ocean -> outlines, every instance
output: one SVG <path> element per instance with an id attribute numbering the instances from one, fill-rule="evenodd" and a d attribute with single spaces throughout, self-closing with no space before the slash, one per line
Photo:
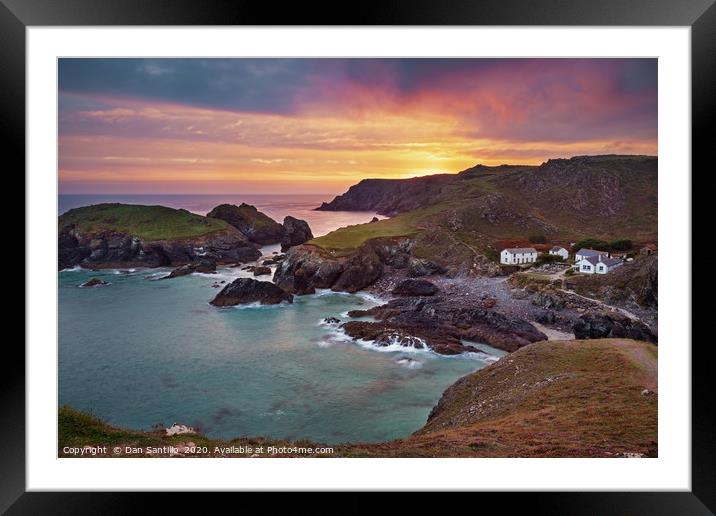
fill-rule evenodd
<path id="1" fill-rule="evenodd" d="M 320 291 L 313 295 L 295 297 L 293 304 L 215 308 L 208 303 L 219 290 L 212 285 L 250 274 L 237 268 L 220 268 L 216 274 L 194 274 L 165 281 L 159 280 L 169 269 L 88 270 L 78 268 L 59 272 L 59 403 L 89 411 L 112 424 L 135 429 L 149 429 L 154 425 L 180 423 L 197 427 L 209 437 L 264 436 L 291 439 L 307 438 L 321 443 L 374 442 L 404 437 L 420 428 L 445 389 L 461 377 L 493 362 L 504 353 L 480 344 L 485 352 L 446 357 L 427 351 L 394 346 L 382 348 L 348 338 L 337 326 L 322 322 L 328 316 L 347 321 L 346 311 L 373 306 L 384 301 L 364 293 L 351 294 Z M 375 213 L 316 212 L 312 209 L 331 196 L 60 196 L 60 212 L 83 205 L 104 202 L 130 202 L 178 207 L 203 214 L 220 202 L 247 202 L 280 221 L 287 214 L 306 219 L 317 236 L 342 226 L 369 221 Z M 93 288 L 79 288 L 80 284 L 97 276 L 111 285 Z M 267 258 L 278 246 L 266 246 L 261 250 Z"/>

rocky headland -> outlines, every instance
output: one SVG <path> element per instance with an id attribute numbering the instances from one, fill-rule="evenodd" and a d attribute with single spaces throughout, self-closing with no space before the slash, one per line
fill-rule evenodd
<path id="1" fill-rule="evenodd" d="M 58 265 L 60 269 L 68 268 L 78 265 L 90 268 L 156 267 L 190 264 L 203 259 L 210 259 L 217 263 L 232 263 L 256 260 L 261 254 L 256 243 L 251 242 L 238 230 L 221 220 L 204 217 L 186 211 L 159 206 L 148 206 L 117 204 L 100 204 L 71 210 L 58 217 Z"/>

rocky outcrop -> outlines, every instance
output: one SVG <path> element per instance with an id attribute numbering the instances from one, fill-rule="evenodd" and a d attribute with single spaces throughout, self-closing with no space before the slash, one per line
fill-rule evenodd
<path id="1" fill-rule="evenodd" d="M 368 240 L 348 256 L 338 256 L 334 253 L 314 245 L 305 244 L 290 248 L 274 273 L 274 282 L 289 292 L 300 295 L 313 293 L 316 289 L 329 288 L 335 291 L 354 292 L 373 285 L 384 273 L 387 266 L 398 269 L 407 267 L 411 239 L 404 237 L 381 237 Z"/>
<path id="2" fill-rule="evenodd" d="M 83 288 L 92 287 L 105 286 L 111 284 L 98 278 L 94 278 L 85 282 L 80 285 L 79 286 Z"/>
<path id="3" fill-rule="evenodd" d="M 285 301 L 289 303 L 293 303 L 293 296 L 274 284 L 269 282 L 260 281 L 249 278 L 239 278 L 224 287 L 210 303 L 215 306 L 231 306 L 242 304 L 258 302 L 262 304 L 277 304 Z"/>
<path id="4" fill-rule="evenodd" d="M 437 293 L 439 289 L 435 284 L 427 280 L 415 279 L 406 279 L 398 284 L 392 291 L 392 294 L 400 296 L 431 296 Z"/>
<path id="5" fill-rule="evenodd" d="M 556 291 L 545 289 L 536 293 L 535 293 L 532 299 L 533 304 L 548 310 L 562 310 L 565 305 L 565 301 L 562 295 Z"/>
<path id="6" fill-rule="evenodd" d="M 351 321 L 364 323 L 360 325 L 346 323 L 343 327 L 348 334 L 356 338 L 367 338 L 366 335 L 373 334 L 387 335 L 390 330 L 422 339 L 433 351 L 444 354 L 452 354 L 467 351 L 467 346 L 461 340 L 485 343 L 497 348 L 509 351 L 513 351 L 532 342 L 548 339 L 545 335 L 528 322 L 522 319 L 510 317 L 490 309 L 490 303 L 464 306 L 447 297 L 437 296 L 431 298 L 419 297 L 409 297 L 395 299 L 386 304 L 363 311 L 351 311 L 348 316 L 354 317 L 370 315 L 380 322 Z"/>
<path id="7" fill-rule="evenodd" d="M 446 269 L 440 265 L 430 260 L 418 258 L 410 258 L 408 261 L 408 276 L 413 277 L 417 277 L 445 273 Z"/>
<path id="8" fill-rule="evenodd" d="M 155 267 L 188 264 L 202 258 L 209 258 L 221 263 L 243 262 L 256 260 L 261 254 L 256 245 L 251 243 L 233 227 L 198 237 L 172 240 L 148 240 L 129 234 L 108 229 L 86 232 L 74 225 L 61 227 L 58 242 L 58 264 L 60 269 L 81 265 L 90 268 Z"/>
<path id="9" fill-rule="evenodd" d="M 336 291 L 355 292 L 369 286 L 382 276 L 384 269 L 382 262 L 376 252 L 369 246 L 361 246 L 355 254 L 344 262 L 343 266 L 343 270 L 331 288 Z"/>
<path id="10" fill-rule="evenodd" d="M 556 315 L 554 311 L 550 310 L 545 310 L 540 312 L 535 316 L 535 320 L 539 323 L 544 324 L 554 324 L 556 321 Z"/>
<path id="11" fill-rule="evenodd" d="M 223 220 L 240 231 L 250 241 L 262 245 L 274 244 L 281 241 L 284 235 L 284 229 L 282 225 L 258 210 L 254 206 L 243 203 L 239 206 L 228 204 L 222 204 L 212 209 L 207 215 L 209 217 Z"/>
<path id="12" fill-rule="evenodd" d="M 253 269 L 253 275 L 255 276 L 270 275 L 272 272 L 269 266 L 258 266 Z"/>
<path id="13" fill-rule="evenodd" d="M 331 288 L 343 271 L 343 266 L 341 262 L 319 247 L 307 245 L 302 245 L 292 248 L 287 252 L 286 257 L 276 269 L 273 280 L 277 285 L 286 291 L 299 295 L 314 293 L 316 288 Z"/>
<path id="14" fill-rule="evenodd" d="M 359 321 L 351 321 L 344 324 L 342 327 L 346 334 L 356 339 L 369 341 L 374 345 L 382 347 L 386 347 L 392 345 L 399 345 L 405 347 L 419 349 L 427 349 L 427 344 L 424 339 L 412 335 L 404 329 L 387 324 L 381 323 L 374 323 Z M 448 352 L 453 343 L 445 342 L 446 346 L 442 346 L 442 342 L 434 341 L 433 345 L 446 352 L 443 354 L 457 354 L 469 349 L 465 346 L 460 346 L 454 347 L 453 353 Z"/>
<path id="15" fill-rule="evenodd" d="M 283 253 L 292 247 L 303 244 L 309 240 L 313 239 L 313 235 L 308 224 L 305 220 L 295 218 L 291 216 L 284 217 L 283 226 L 283 233 L 281 239 L 281 249 Z"/>
<path id="16" fill-rule="evenodd" d="M 647 325 L 639 321 L 620 315 L 613 313 L 607 313 L 592 312 L 583 314 L 573 325 L 573 331 L 576 338 L 581 339 L 620 338 L 627 338 L 655 343 L 657 342 L 657 338 Z"/>
<path id="17" fill-rule="evenodd" d="M 216 273 L 216 263 L 214 260 L 206 259 L 202 259 L 190 264 L 186 264 L 176 268 L 170 272 L 170 274 L 160 279 L 169 279 L 187 275 L 197 272 L 202 273 Z"/>

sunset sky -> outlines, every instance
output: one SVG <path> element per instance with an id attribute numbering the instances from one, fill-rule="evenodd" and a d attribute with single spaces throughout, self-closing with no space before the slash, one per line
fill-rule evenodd
<path id="1" fill-rule="evenodd" d="M 225 193 L 338 193 L 366 177 L 401 178 L 444 172 L 456 172 L 477 164 L 538 164 L 550 158 L 609 153 L 657 154 L 657 59 L 59 59 L 59 163 L 60 193 Z"/>

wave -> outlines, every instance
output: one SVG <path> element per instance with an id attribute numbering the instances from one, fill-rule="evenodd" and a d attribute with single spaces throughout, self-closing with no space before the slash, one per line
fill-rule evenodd
<path id="1" fill-rule="evenodd" d="M 390 299 L 390 297 L 383 297 L 372 293 L 361 291 L 355 293 L 355 295 L 362 298 L 367 301 L 375 304 L 376 305 L 381 305 L 387 303 Z"/>
<path id="2" fill-rule="evenodd" d="M 481 351 L 477 351 L 475 352 L 465 352 L 456 356 L 462 356 L 468 358 L 472 358 L 490 364 L 497 362 L 501 357 L 491 355 Z"/>
<path id="3" fill-rule="evenodd" d="M 128 269 L 112 269 L 112 274 L 116 275 L 125 274 L 123 275 L 128 275 L 137 272 L 137 268 L 130 268 Z"/>
<path id="4" fill-rule="evenodd" d="M 76 265 L 76 266 L 69 268 L 62 269 L 58 272 L 79 272 L 86 271 L 88 270 L 83 268 L 79 265 Z"/>
<path id="5" fill-rule="evenodd" d="M 423 367 L 423 362 L 407 357 L 396 359 L 395 363 L 409 369 L 417 369 Z"/>
<path id="6" fill-rule="evenodd" d="M 460 358 L 478 360 L 487 364 L 491 364 L 499 360 L 501 356 L 496 356 L 480 350 L 472 351 L 467 351 L 459 354 L 451 355 L 445 355 L 437 353 L 430 347 L 425 340 L 417 337 L 412 337 L 415 343 L 408 345 L 403 344 L 404 338 L 396 336 L 392 337 L 387 345 L 381 344 L 377 344 L 375 340 L 357 339 L 350 336 L 340 327 L 330 327 L 333 326 L 326 323 L 322 325 L 331 328 L 323 341 L 318 343 L 320 347 L 329 347 L 334 343 L 354 343 L 365 349 L 373 351 L 392 353 L 406 353 L 416 355 L 426 355 L 448 359 Z M 412 368 L 422 367 L 422 362 L 415 366 L 407 361 L 415 359 L 404 357 L 395 361 L 400 365 Z M 406 362 L 400 362 L 404 359 Z"/>
<path id="7" fill-rule="evenodd" d="M 273 309 L 291 306 L 291 303 L 284 301 L 280 302 L 282 303 L 274 304 L 262 304 L 259 302 L 255 302 L 225 307 L 221 308 L 229 308 L 237 310 L 252 309 Z"/>
<path id="8" fill-rule="evenodd" d="M 328 288 L 324 289 L 315 289 L 315 293 L 311 295 L 315 297 L 334 296 L 350 296 L 355 295 L 347 292 L 335 291 Z"/>

